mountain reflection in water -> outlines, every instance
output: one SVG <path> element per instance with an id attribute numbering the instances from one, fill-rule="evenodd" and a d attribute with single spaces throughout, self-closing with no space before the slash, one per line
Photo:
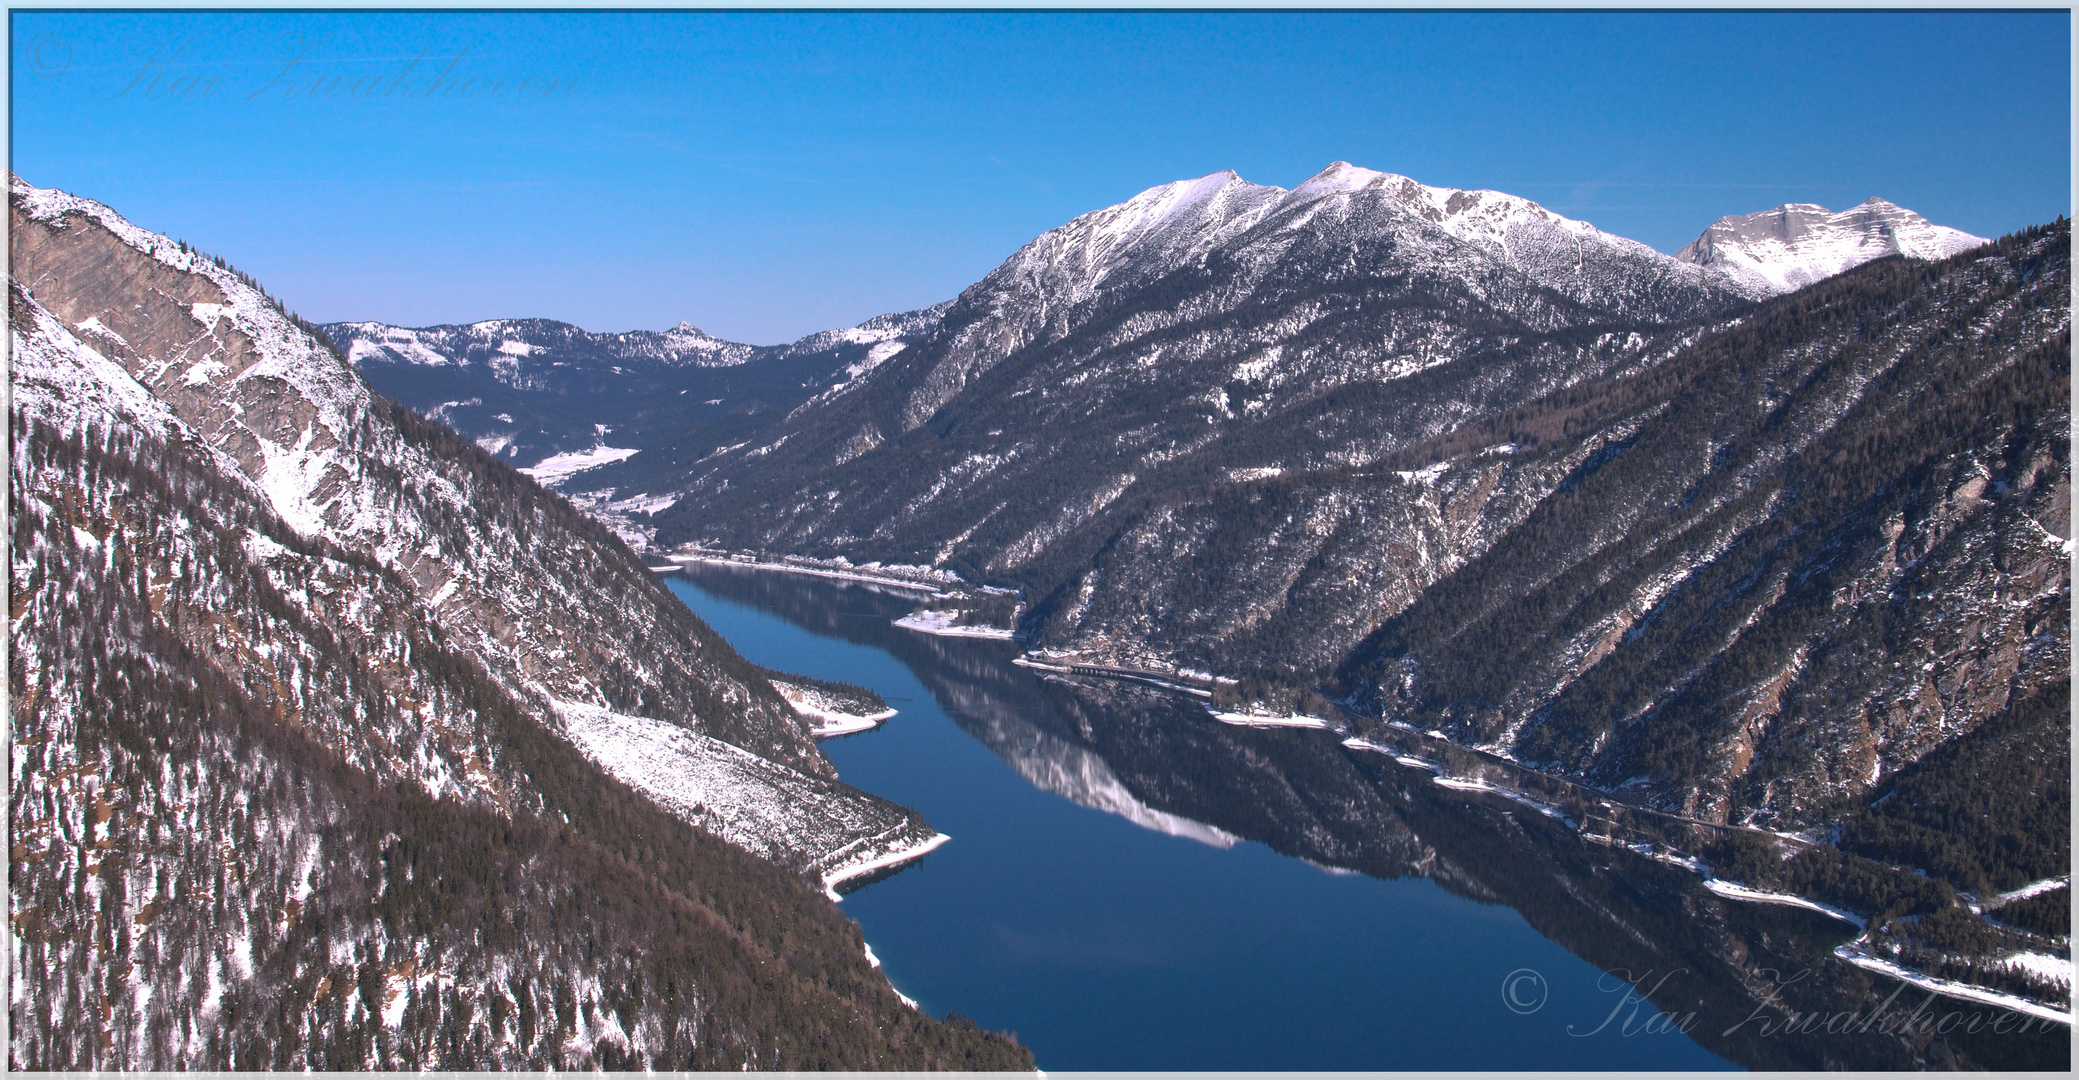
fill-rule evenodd
<path id="1" fill-rule="evenodd" d="M 694 564 L 671 585 L 753 661 L 818 677 L 872 682 L 872 676 L 818 666 L 832 650 L 797 631 L 866 647 L 899 661 L 950 721 L 1035 788 L 1148 829 L 1243 856 L 1256 844 L 1324 870 L 1386 881 L 1425 879 L 1460 900 L 1460 907 L 1419 906 L 1420 926 L 1388 904 L 1421 901 L 1414 893 L 1380 898 L 1379 955 L 1265 947 L 1261 960 L 1221 962 L 1161 937 L 1189 940 L 1202 898 L 1178 900 L 1196 872 L 1165 873 L 1151 858 L 1146 880 L 1103 877 L 1097 889 L 1145 888 L 1167 921 L 1139 924 L 1109 908 L 1016 922 L 1008 913 L 963 940 L 924 899 L 952 889 L 958 860 L 1014 867 L 1017 854 L 959 849 L 990 842 L 994 824 L 915 778 L 927 765 L 888 760 L 894 738 L 923 738 L 917 702 L 879 731 L 825 744 L 850 782 L 915 806 L 956 841 L 897 878 L 846 900 L 899 985 L 936 1011 L 959 1009 L 987 1025 L 1022 1031 L 1045 1068 L 1725 1068 L 2064 1068 L 2069 1031 L 1965 1031 L 1973 1015 L 1985 1030 L 2000 1010 L 1927 995 L 1835 960 L 1830 950 L 1855 935 L 1849 926 L 1811 910 L 1724 900 L 1703 888 L 1697 875 L 1609 844 L 1584 842 L 1568 824 L 1489 793 L 1452 790 L 1383 754 L 1352 751 L 1330 732 L 1241 728 L 1217 723 L 1198 702 L 1160 689 L 1036 673 L 1009 663 L 1019 649 L 1001 642 L 933 637 L 889 625 L 917 605 L 915 594 L 757 570 Z M 1136 983 L 1123 971 L 1202 963 L 1209 1003 L 1238 986 L 1287 980 L 1320 998 L 1293 1004 L 1294 1016 L 1248 1015 L 1261 1030 L 1232 1031 L 1209 1015 L 1219 1006 L 1150 1002 L 1149 994 L 1197 992 L 1198 978 Z M 1502 979 L 1526 952 L 1479 905 L 1507 905 L 1535 932 L 1588 966 L 1563 958 L 1521 964 L 1551 979 L 1551 1004 L 1537 1016 L 1502 1010 Z M 1004 903 L 1032 885 L 999 868 L 993 877 L 960 869 L 958 912 Z M 1264 920 L 1305 920 L 1319 888 L 1264 892 Z M 1048 963 L 1082 981 L 995 979 L 964 967 Z M 1458 937 L 1421 961 L 1406 960 L 1408 932 Z M 1382 996 L 1378 1009 L 1337 1002 L 1335 963 L 1356 992 Z M 1306 1027 L 1310 1016 L 1342 1007 L 1354 1018 L 1332 1031 Z M 1927 1022 L 1899 1031 L 1916 1009 L 1931 1020 L 1961 1014 L 1946 1035 Z M 912 962 L 884 939 L 913 933 Z M 941 983 L 956 1001 L 915 990 L 919 982 Z M 783 628 L 727 607 L 738 604 L 792 625 Z M 1252 882 L 1227 877 L 1214 887 L 1241 894 Z M 1311 970 L 1274 970 L 1283 955 Z M 1431 989 L 1400 997 L 1403 981 Z M 1113 1005 L 1103 973 L 1121 986 Z M 1432 1014 L 1396 1015 L 1427 1002 Z M 1235 913 L 1208 909 L 1226 927 Z"/>

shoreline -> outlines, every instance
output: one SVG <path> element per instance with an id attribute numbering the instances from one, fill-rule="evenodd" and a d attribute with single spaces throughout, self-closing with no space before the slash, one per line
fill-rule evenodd
<path id="1" fill-rule="evenodd" d="M 917 1001 L 907 996 L 893 986 L 892 980 L 884 969 L 882 963 L 872 950 L 870 943 L 862 942 L 866 959 L 872 968 L 881 972 L 884 979 L 900 1001 L 912 1009 L 921 1011 L 921 1007 Z"/>
<path id="2" fill-rule="evenodd" d="M 941 598 L 950 595 L 939 587 L 910 579 L 880 576 L 856 570 L 842 570 L 806 565 L 739 560 L 723 555 L 691 554 L 671 554 L 663 557 L 674 563 L 680 564 L 693 563 L 774 571 L 858 582 L 925 594 L 933 598 Z"/>
<path id="3" fill-rule="evenodd" d="M 892 851 L 858 863 L 847 864 L 822 874 L 821 882 L 827 896 L 834 902 L 839 902 L 844 898 L 835 888 L 844 882 L 920 858 L 952 839 L 948 834 L 934 832 L 932 837 L 919 843 Z"/>
<path id="4" fill-rule="evenodd" d="M 1847 911 L 1793 894 L 1771 892 L 1707 876 L 1702 884 L 1713 893 L 1729 899 L 1796 907 L 1818 912 L 1848 923 L 1860 929 L 1866 929 L 1866 920 Z"/>
<path id="5" fill-rule="evenodd" d="M 2073 1020 L 2069 1010 L 2060 1010 L 2033 1000 L 1950 980 L 1930 976 L 1867 953 L 1852 944 L 1836 947 L 1833 953 L 1835 957 L 1854 966 L 1890 977 L 1910 985 L 1949 997 L 1989 1005 L 2070 1026 Z"/>
<path id="6" fill-rule="evenodd" d="M 1139 683 L 1208 700 L 1213 696 L 1210 690 L 1178 683 L 1160 673 L 1073 662 L 1063 663 L 1033 658 L 1034 653 L 1029 652 L 1012 659 L 1013 665 L 1059 674 Z"/>
<path id="7" fill-rule="evenodd" d="M 1499 796 L 1534 810 L 1574 829 L 1578 836 L 1578 828 L 1574 820 L 1557 807 L 1535 799 L 1524 793 L 1483 780 L 1473 779 L 1462 779 L 1445 776 L 1439 771 L 1432 779 L 1433 784 L 1454 790 L 1483 792 Z M 1418 767 L 1429 767 L 1427 763 L 1403 762 Z"/>

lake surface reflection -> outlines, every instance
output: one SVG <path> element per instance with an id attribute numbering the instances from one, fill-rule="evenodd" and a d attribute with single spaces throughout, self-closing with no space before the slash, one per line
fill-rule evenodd
<path id="1" fill-rule="evenodd" d="M 937 1016 L 955 1010 L 992 1029 L 1016 1031 L 1046 1070 L 1227 1070 L 1893 1068 L 1942 1063 L 1948 1042 L 1781 1030 L 1784 1011 L 1868 1010 L 1896 987 L 1826 957 L 1851 931 L 1827 917 L 1798 909 L 1720 901 L 1688 872 L 1577 838 L 1567 825 L 1493 795 L 1448 790 L 1381 755 L 1350 752 L 1329 732 L 1247 730 L 1218 723 L 1198 703 L 1161 690 L 1040 675 L 1009 663 L 1018 650 L 1005 643 L 928 636 L 889 625 L 916 606 L 915 596 L 859 584 L 696 564 L 666 580 L 749 660 L 779 669 L 872 686 L 901 713 L 879 730 L 823 744 L 848 783 L 917 809 L 953 842 L 844 900 L 897 988 Z M 2010 1043 L 1967 1046 L 1973 1061 L 2028 1064 L 2066 1049 Z"/>

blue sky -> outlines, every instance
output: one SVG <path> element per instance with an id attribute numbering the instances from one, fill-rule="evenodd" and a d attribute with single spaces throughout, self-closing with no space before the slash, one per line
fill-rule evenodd
<path id="1" fill-rule="evenodd" d="M 701 13 L 177 14 L 16 12 L 12 17 L 11 166 L 27 180 L 101 199 L 139 223 L 225 256 L 310 318 L 424 324 L 498 317 L 551 316 L 598 331 L 664 327 L 686 318 L 723 337 L 765 344 L 952 297 L 1036 234 L 1159 183 L 1232 168 L 1251 181 L 1290 187 L 1337 159 L 1439 185 L 1505 190 L 1670 252 L 1718 217 L 1796 201 L 1842 208 L 1877 194 L 1951 226 L 1990 236 L 2071 212 L 2068 14 L 705 14 Z"/>

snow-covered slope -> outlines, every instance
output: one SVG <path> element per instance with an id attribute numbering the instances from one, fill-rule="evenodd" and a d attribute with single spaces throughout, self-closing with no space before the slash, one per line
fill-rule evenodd
<path id="1" fill-rule="evenodd" d="M 1346 216 L 1351 205 L 1373 203 L 1410 213 L 1495 260 L 1558 286 L 1591 250 L 1600 249 L 1651 262 L 1666 260 L 1646 246 L 1556 214 L 1528 200 L 1495 191 L 1442 188 L 1337 161 L 1291 190 L 1247 182 L 1231 170 L 1154 187 L 1121 204 L 1085 214 L 1031 242 L 995 273 L 1044 288 L 1055 305 L 1076 305 L 1125 274 L 1145 281 L 1206 257 L 1267 221 L 1292 214 L 1276 223 L 1280 233 L 1306 229 L 1317 215 Z"/>
<path id="2" fill-rule="evenodd" d="M 1645 245 L 1598 229 L 1587 222 L 1566 218 L 1524 198 L 1490 190 L 1463 190 L 1425 185 L 1409 178 L 1336 162 L 1294 189 L 1283 202 L 1302 205 L 1323 197 L 1378 191 L 1431 222 L 1455 238 L 1474 245 L 1501 262 L 1563 289 L 1569 275 L 1596 251 L 1605 251 L 1652 263 L 1664 258 Z"/>
<path id="3" fill-rule="evenodd" d="M 890 817 L 870 802 L 849 798 L 836 782 L 807 776 L 671 723 L 587 706 L 564 705 L 557 709 L 574 744 L 604 769 L 681 818 L 747 850 L 785 865 L 799 862 L 828 887 L 874 866 L 887 865 L 924 853 L 941 842 L 941 836 L 909 817 Z"/>
<path id="4" fill-rule="evenodd" d="M 1154 188 L 1038 236 L 945 308 L 935 329 L 753 439 L 733 439 L 681 458 L 672 506 L 653 519 L 660 537 L 855 556 L 857 547 L 906 549 L 901 560 L 958 566 L 963 548 L 986 549 L 990 573 L 1028 564 L 1111 505 L 1197 474 L 1271 476 L 1284 469 L 1357 466 L 1481 411 L 1608 370 L 1646 342 L 1640 334 L 1588 332 L 1598 325 L 1648 328 L 1742 305 L 1745 299 L 1728 279 L 1502 193 L 1440 188 L 1338 162 L 1288 192 L 1223 172 Z M 929 440 L 912 435 L 940 413 L 964 424 Z"/>
<path id="5" fill-rule="evenodd" d="M 128 627 L 88 658 L 89 667 L 113 666 L 112 654 L 143 652 L 155 668 L 168 664 L 165 647 L 148 646 L 153 631 L 172 636 L 354 767 L 388 781 L 409 783 L 433 795 L 508 807 L 528 800 L 513 783 L 506 756 L 490 737 L 484 709 L 469 681 L 430 675 L 423 655 L 439 647 L 407 581 L 297 531 L 277 515 L 268 491 L 118 364 L 96 351 L 16 285 L 11 287 L 12 390 L 19 451 L 13 482 L 13 513 L 33 528 L 15 550 L 16 646 L 34 646 L 36 661 L 21 665 L 15 692 L 34 703 L 17 730 L 28 738 L 53 737 L 44 762 L 66 751 L 83 705 L 99 696 L 61 661 L 103 575 L 135 569 L 158 627 Z M 154 482 L 51 467 L 44 457 L 77 439 L 155 466 Z M 188 503 L 172 513 L 156 512 L 157 484 L 170 484 Z M 16 786 L 38 789 L 49 779 L 17 758 Z"/>
<path id="6" fill-rule="evenodd" d="M 1676 259 L 1722 272 L 1756 297 L 1787 293 L 1878 258 L 1896 254 L 1925 261 L 1946 258 L 1988 243 L 1986 239 L 1934 224 L 1912 211 L 1875 197 L 1838 214 L 1813 204 L 1788 204 L 1756 213 L 1724 217 L 1711 225 L 1699 238 L 1676 253 Z"/>

